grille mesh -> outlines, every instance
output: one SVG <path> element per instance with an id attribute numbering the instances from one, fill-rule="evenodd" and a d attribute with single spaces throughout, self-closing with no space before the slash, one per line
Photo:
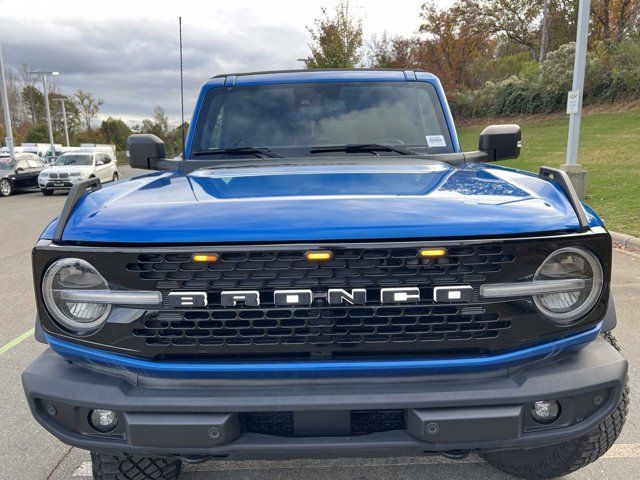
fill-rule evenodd
<path id="1" fill-rule="evenodd" d="M 462 315 L 459 307 L 437 307 L 420 305 L 409 307 L 337 307 L 294 309 L 267 308 L 263 309 L 196 310 L 182 312 L 161 312 L 144 323 L 144 328 L 134 329 L 134 335 L 145 338 L 148 345 L 207 345 L 211 346 L 270 345 L 305 345 L 316 346 L 339 345 L 346 347 L 363 344 L 431 342 L 496 338 L 501 330 L 508 329 L 512 324 L 508 321 L 500 321 L 497 314 L 484 314 Z"/>
<path id="2" fill-rule="evenodd" d="M 396 351 L 409 344 L 431 346 L 436 342 L 478 341 L 496 338 L 500 332 L 511 327 L 511 323 L 480 306 L 435 305 L 432 300 L 433 285 L 470 284 L 474 286 L 477 300 L 477 286 L 486 280 L 487 276 L 499 274 L 505 264 L 514 263 L 514 255 L 505 253 L 499 245 L 450 247 L 445 256 L 433 259 L 419 258 L 419 248 L 336 249 L 333 260 L 320 263 L 305 260 L 304 251 L 225 252 L 216 263 L 193 263 L 189 254 L 147 254 L 137 256 L 137 261 L 126 265 L 127 270 L 138 275 L 140 279 L 165 293 L 165 310 L 155 312 L 133 331 L 133 335 L 144 340 L 150 347 L 185 346 L 211 347 L 232 349 L 258 347 L 283 347 L 287 349 L 365 349 L 369 346 L 386 344 Z M 204 309 L 174 309 L 169 306 L 166 293 L 182 289 L 208 292 L 208 307 Z M 305 288 L 314 291 L 313 306 L 284 308 L 275 305 L 273 298 L 274 289 Z M 408 305 L 381 305 L 379 288 L 417 286 L 421 291 L 421 303 Z M 221 307 L 220 291 L 253 288 L 261 293 L 261 307 Z M 327 288 L 367 288 L 367 305 L 329 305 L 326 301 Z"/>
<path id="3" fill-rule="evenodd" d="M 503 264 L 514 262 L 514 255 L 504 254 L 501 246 L 452 247 L 444 257 L 433 259 L 418 258 L 418 249 L 346 249 L 337 251 L 333 260 L 322 263 L 304 261 L 304 251 L 272 252 L 238 252 L 222 253 L 218 262 L 207 264 L 192 262 L 190 255 L 181 254 L 139 255 L 136 262 L 127 264 L 126 270 L 139 273 L 141 279 L 152 281 L 159 290 L 176 288 L 193 289 L 286 288 L 377 287 L 432 285 L 442 285 L 483 281 L 488 273 L 500 273 Z"/>

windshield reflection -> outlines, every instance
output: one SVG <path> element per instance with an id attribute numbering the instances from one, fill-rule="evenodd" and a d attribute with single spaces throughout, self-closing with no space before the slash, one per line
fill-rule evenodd
<path id="1" fill-rule="evenodd" d="M 236 147 L 259 147 L 274 148 L 309 147 L 374 143 L 378 144 L 425 148 L 430 153 L 449 153 L 453 151 L 443 111 L 433 85 L 422 82 L 347 82 L 343 83 L 309 83 L 274 85 L 244 86 L 231 89 L 213 88 L 206 95 L 197 125 L 193 146 L 195 151 Z"/>

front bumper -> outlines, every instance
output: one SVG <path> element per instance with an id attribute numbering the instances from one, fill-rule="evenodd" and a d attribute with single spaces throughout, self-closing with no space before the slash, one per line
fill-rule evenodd
<path id="1" fill-rule="evenodd" d="M 135 453 L 145 455 L 249 459 L 274 458 L 405 455 L 458 450 L 492 450 L 531 447 L 561 442 L 582 436 L 613 411 L 619 401 L 628 368 L 626 360 L 604 340 L 599 338 L 581 350 L 521 366 L 488 372 L 458 375 L 365 378 L 262 380 L 240 379 L 173 379 L 145 377 L 128 372 L 79 366 L 48 350 L 23 373 L 23 384 L 33 415 L 45 428 L 67 444 L 94 451 Z M 529 412 L 532 401 L 558 398 L 563 412 L 555 424 L 544 426 L 534 423 Z M 120 422 L 112 433 L 100 434 L 91 428 L 87 417 L 91 408 L 104 408 L 120 411 Z M 356 416 L 381 423 L 380 431 L 363 434 L 354 434 L 353 420 Z M 257 432 L 247 422 L 248 417 L 261 419 L 273 433 Z M 287 433 L 272 423 L 274 418 L 291 418 L 293 430 Z M 401 423 L 389 422 L 388 412 L 400 412 Z"/>
<path id="2" fill-rule="evenodd" d="M 44 179 L 38 178 L 38 184 L 40 189 L 57 190 L 69 190 L 76 184 L 82 181 L 86 180 L 86 177 L 68 177 L 70 178 L 55 180 L 48 179 Z"/>

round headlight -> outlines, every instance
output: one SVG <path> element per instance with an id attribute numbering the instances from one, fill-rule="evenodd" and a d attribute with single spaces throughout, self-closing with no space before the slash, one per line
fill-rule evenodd
<path id="1" fill-rule="evenodd" d="M 67 258 L 56 262 L 45 272 L 42 288 L 44 301 L 53 318 L 69 329 L 78 332 L 86 332 L 96 329 L 105 322 L 110 312 L 111 306 L 107 304 L 79 302 L 66 300 L 65 291 L 92 290 L 109 290 L 108 283 L 91 264 L 81 259 Z"/>
<path id="2" fill-rule="evenodd" d="M 534 302 L 541 313 L 557 323 L 562 324 L 567 324 L 586 314 L 597 302 L 603 287 L 603 272 L 601 264 L 593 254 L 583 249 L 569 247 L 560 249 L 551 254 L 543 263 L 535 274 L 534 280 L 555 280 L 578 279 L 584 280 L 584 287 L 578 290 L 564 291 L 534 296 Z"/>

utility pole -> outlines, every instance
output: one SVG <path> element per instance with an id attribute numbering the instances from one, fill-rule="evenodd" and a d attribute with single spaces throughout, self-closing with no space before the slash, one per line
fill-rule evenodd
<path id="1" fill-rule="evenodd" d="M 561 169 L 565 170 L 570 178 L 577 193 L 581 199 L 585 199 L 585 187 L 586 173 L 578 161 L 578 153 L 584 84 L 588 39 L 590 11 L 590 0 L 579 0 L 579 7 L 576 44 L 576 48 L 574 64 L 572 91 L 568 93 L 567 106 L 567 112 L 570 116 L 569 131 L 565 164 L 561 165 Z"/>
<path id="2" fill-rule="evenodd" d="M 65 99 L 63 98 L 58 98 L 57 100 L 61 102 L 62 107 L 63 121 L 65 134 L 66 146 L 69 147 L 70 145 L 68 129 L 66 112 L 65 103 Z"/>
<path id="3" fill-rule="evenodd" d="M 44 90 L 44 94 L 45 108 L 47 117 L 49 138 L 50 144 L 50 151 L 54 153 L 55 149 L 51 117 L 48 94 L 47 79 L 47 75 L 51 75 L 54 76 L 58 75 L 58 71 L 33 71 L 27 73 L 32 74 L 37 74 L 42 76 L 43 86 Z"/>
<path id="4" fill-rule="evenodd" d="M 0 92 L 2 99 L 2 105 L 4 116 L 4 122 L 6 134 L 6 146 L 9 148 L 11 160 L 15 158 L 14 143 L 9 108 L 8 96 L 6 88 L 3 59 L 1 45 L 0 48 Z"/>

